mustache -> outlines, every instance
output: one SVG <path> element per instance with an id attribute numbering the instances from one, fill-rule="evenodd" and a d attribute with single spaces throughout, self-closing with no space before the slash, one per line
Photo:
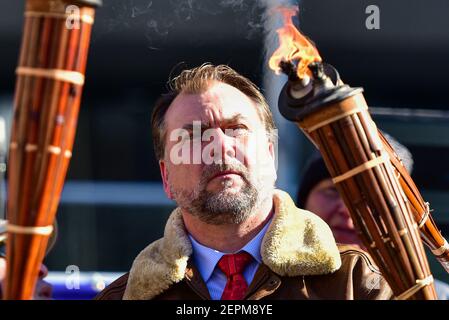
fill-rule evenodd
<path id="1" fill-rule="evenodd" d="M 223 171 L 234 171 L 240 174 L 245 181 L 249 184 L 249 173 L 246 167 L 239 163 L 222 163 L 220 164 L 214 163 L 203 168 L 203 170 L 200 184 L 203 186 L 207 184 L 211 178 Z"/>

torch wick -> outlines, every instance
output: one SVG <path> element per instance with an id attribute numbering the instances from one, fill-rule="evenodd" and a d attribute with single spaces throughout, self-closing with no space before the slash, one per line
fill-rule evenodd
<path id="1" fill-rule="evenodd" d="M 318 80 L 325 80 L 325 79 L 327 76 L 324 71 L 324 67 L 322 63 L 318 62 L 311 62 L 308 67 L 312 73 L 313 77 Z"/>
<path id="2" fill-rule="evenodd" d="M 282 72 L 287 75 L 289 80 L 291 81 L 295 81 L 299 80 L 299 79 L 297 75 L 296 66 L 290 61 L 281 61 L 279 64 L 279 66 Z"/>

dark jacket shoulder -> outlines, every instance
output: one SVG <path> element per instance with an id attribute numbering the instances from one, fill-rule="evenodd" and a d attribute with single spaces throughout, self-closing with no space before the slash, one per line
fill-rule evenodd
<path id="1" fill-rule="evenodd" d="M 129 275 L 129 272 L 120 277 L 114 281 L 109 285 L 94 298 L 94 300 L 122 300 L 126 287 Z"/>

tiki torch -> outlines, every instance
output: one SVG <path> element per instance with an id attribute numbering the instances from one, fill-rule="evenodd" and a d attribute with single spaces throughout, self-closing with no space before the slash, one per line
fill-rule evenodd
<path id="1" fill-rule="evenodd" d="M 25 7 L 25 21 L 18 65 L 16 72 L 17 77 L 15 92 L 14 111 L 8 161 L 7 236 L 7 271 L 5 289 L 3 293 L 5 299 L 31 299 L 49 238 L 53 230 L 53 224 L 72 151 L 83 84 L 88 50 L 95 9 L 100 1 L 88 0 L 27 0 Z"/>
<path id="2" fill-rule="evenodd" d="M 334 183 L 348 208 L 360 237 L 392 289 L 397 299 L 436 299 L 432 276 L 421 240 L 425 242 L 448 270 L 448 248 L 447 243 L 438 230 L 429 212 L 429 206 L 423 200 L 413 181 L 392 148 L 378 130 L 369 113 L 362 88 L 353 88 L 343 83 L 336 69 L 323 61 L 318 52 L 308 39 L 298 32 L 291 21 L 295 11 L 283 9 L 285 26 L 278 31 L 282 43 L 270 60 L 270 67 L 276 71 L 286 73 L 289 79 L 279 95 L 279 110 L 284 117 L 296 124 L 320 151 Z"/>

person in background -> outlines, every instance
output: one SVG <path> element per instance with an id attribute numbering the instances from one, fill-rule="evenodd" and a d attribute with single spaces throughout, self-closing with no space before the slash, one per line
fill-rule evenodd
<path id="1" fill-rule="evenodd" d="M 330 227 L 337 243 L 354 245 L 364 250 L 366 250 L 361 240 L 358 236 L 349 212 L 343 200 L 340 196 L 336 188 L 326 167 L 323 159 L 317 150 L 307 160 L 297 195 L 297 206 L 313 212 L 322 218 Z M 411 175 L 413 168 L 413 158 L 411 152 L 390 135 L 383 133 L 401 160 L 407 170 Z M 449 300 L 449 285 L 439 280 L 435 279 L 435 289 L 440 300 Z"/>
<path id="2" fill-rule="evenodd" d="M 38 279 L 34 293 L 33 300 L 52 300 L 52 288 L 51 284 L 45 281 L 44 279 L 48 274 L 48 270 L 44 263 L 42 264 L 39 271 Z M 2 299 L 2 291 L 3 281 L 6 275 L 6 269 L 7 265 L 6 261 L 6 257 L 0 254 L 0 299 Z"/>
<path id="3" fill-rule="evenodd" d="M 51 284 L 43 279 L 48 275 L 48 269 L 45 264 L 42 264 L 39 270 L 38 279 L 34 293 L 33 300 L 52 300 L 52 295 L 53 289 Z M 0 301 L 3 297 L 2 293 L 3 289 L 3 282 L 6 276 L 6 271 L 7 265 L 5 247 L 6 249 L 6 241 L 3 237 L 1 242 L 0 240 Z M 54 230 L 49 240 L 46 252 L 47 255 L 54 246 L 56 241 L 57 235 L 57 224 L 55 220 L 54 226 Z"/>

